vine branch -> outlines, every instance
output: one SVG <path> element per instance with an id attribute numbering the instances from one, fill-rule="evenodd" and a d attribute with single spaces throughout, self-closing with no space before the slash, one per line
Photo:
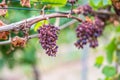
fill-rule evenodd
<path id="1" fill-rule="evenodd" d="M 24 20 L 23 20 L 19 22 L 13 23 L 8 25 L 2 26 L 0 28 L 0 32 L 7 31 L 15 29 L 19 29 L 23 26 L 20 26 L 26 23 L 26 22 L 29 23 L 29 27 L 32 27 L 30 26 L 40 21 L 45 20 L 48 18 L 51 19 L 49 18 L 54 18 L 59 17 L 68 18 L 68 16 L 68 14 L 62 13 L 53 13 L 51 14 L 50 14 L 43 16 L 42 15 L 35 17 Z M 81 19 L 75 16 L 71 16 L 73 15 L 69 16 L 69 18 L 75 19 L 76 20 L 80 22 L 83 21 Z"/>
<path id="2" fill-rule="evenodd" d="M 49 19 L 58 17 L 65 18 L 71 18 L 76 20 L 80 22 L 82 22 L 82 20 L 78 17 L 70 15 L 69 17 L 69 13 L 53 13 L 51 14 L 47 14 L 43 16 L 43 15 L 38 16 L 30 18 L 28 18 L 28 19 L 13 23 L 8 25 L 2 26 L 0 28 L 0 32 L 13 30 L 16 29 L 20 29 L 24 26 L 21 25 L 26 24 L 26 21 L 29 25 L 29 27 L 32 27 L 30 26 L 40 21 L 45 20 L 49 18 Z M 101 10 L 99 11 L 95 11 L 93 12 L 94 16 L 96 14 L 103 14 L 101 13 L 105 14 L 110 15 L 115 15 L 115 14 L 105 10 Z M 0 42 L 0 45 L 10 44 L 11 43 L 11 39 L 7 41 L 4 41 Z M 33 38 L 38 37 L 38 34 L 33 34 L 35 35 L 31 35 L 30 34 L 29 39 Z M 66 27 L 67 26 L 63 27 L 60 27 L 60 29 L 62 29 Z"/>
<path id="3" fill-rule="evenodd" d="M 61 30 L 67 27 L 71 24 L 75 22 L 76 21 L 71 20 L 73 21 L 68 22 L 67 24 L 60 27 Z M 0 45 L 4 45 L 9 44 L 11 43 L 11 39 L 10 39 L 6 41 L 2 41 L 1 40 Z M 38 36 L 38 34 L 35 34 L 28 36 L 28 39 L 37 38 Z"/>

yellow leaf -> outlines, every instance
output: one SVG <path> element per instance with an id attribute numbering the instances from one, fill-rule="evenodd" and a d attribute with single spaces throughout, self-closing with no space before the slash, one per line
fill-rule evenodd
<path id="1" fill-rule="evenodd" d="M 46 20 L 41 20 L 43 21 L 39 21 L 39 22 L 35 24 L 34 29 L 34 31 L 36 31 L 41 27 L 43 27 L 41 26 L 45 24 L 46 26 L 48 23 L 48 21 Z"/>

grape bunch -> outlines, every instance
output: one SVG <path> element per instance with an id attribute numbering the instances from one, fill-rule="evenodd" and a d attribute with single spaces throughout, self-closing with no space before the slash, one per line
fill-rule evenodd
<path id="1" fill-rule="evenodd" d="M 78 0 L 68 0 L 68 2 L 72 4 L 72 5 L 76 3 Z"/>
<path id="2" fill-rule="evenodd" d="M 80 24 L 78 26 L 76 30 L 77 37 L 78 39 L 76 43 L 75 42 L 75 46 L 79 49 L 79 48 L 83 48 L 85 44 L 86 45 L 88 42 L 89 44 L 89 46 L 93 48 L 96 48 L 94 47 L 98 46 L 98 42 L 97 38 L 102 34 L 102 31 L 104 27 L 104 22 L 103 22 L 98 18 L 96 17 L 94 21 L 90 20 L 86 20 L 84 21 Z"/>
<path id="3" fill-rule="evenodd" d="M 88 5 L 85 5 L 81 8 L 83 8 L 83 15 L 87 15 L 91 14 L 93 10 L 91 9 L 93 8 Z"/>
<path id="4" fill-rule="evenodd" d="M 73 9 L 73 12 L 77 14 L 82 14 L 86 16 L 92 13 L 93 12 L 92 7 L 91 7 L 88 5 L 82 5 L 84 6 L 80 6 L 76 9 Z"/>
<path id="5" fill-rule="evenodd" d="M 60 29 L 56 28 L 58 27 L 53 27 L 55 26 L 48 24 L 50 25 L 44 25 L 38 29 L 39 37 L 42 48 L 45 49 L 47 55 L 48 54 L 50 56 L 56 56 L 56 54 L 58 47 L 56 44 L 56 41 L 58 38 L 57 34 L 58 36 Z"/>

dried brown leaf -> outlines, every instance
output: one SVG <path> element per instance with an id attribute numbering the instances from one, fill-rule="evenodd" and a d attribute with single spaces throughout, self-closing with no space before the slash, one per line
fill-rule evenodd
<path id="1" fill-rule="evenodd" d="M 0 9 L 0 16 L 4 16 L 7 12 L 7 9 Z M 0 3 L 0 8 L 8 8 L 8 7 L 4 1 Z"/>
<path id="2" fill-rule="evenodd" d="M 26 43 L 26 39 L 24 38 L 20 38 L 22 37 L 15 36 L 12 40 L 12 45 L 15 47 L 25 47 Z"/>
<path id="3" fill-rule="evenodd" d="M 3 31 L 5 32 L 0 32 L 0 39 L 7 40 L 8 38 L 9 32 L 7 31 Z M 1 20 L 0 22 L 0 27 L 5 25 Z"/>
<path id="4" fill-rule="evenodd" d="M 120 0 L 112 0 L 112 3 L 117 14 L 118 15 L 120 16 Z"/>
<path id="5" fill-rule="evenodd" d="M 30 2 L 30 0 L 20 0 L 20 4 L 23 6 L 27 7 L 31 7 Z"/>
<path id="6" fill-rule="evenodd" d="M 115 20 L 114 19 L 114 23 L 113 21 L 114 26 L 118 26 L 120 24 L 119 21 Z"/>

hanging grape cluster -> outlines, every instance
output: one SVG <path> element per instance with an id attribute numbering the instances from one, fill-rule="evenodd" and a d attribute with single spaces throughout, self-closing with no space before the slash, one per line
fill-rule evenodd
<path id="1" fill-rule="evenodd" d="M 88 42 L 89 44 L 89 46 L 93 48 L 96 48 L 94 47 L 98 46 L 98 42 L 97 38 L 102 34 L 102 31 L 104 27 L 104 22 L 103 22 L 98 18 L 96 17 L 94 21 L 90 20 L 86 20 L 84 21 L 80 24 L 78 26 L 76 30 L 76 34 L 78 39 L 76 43 L 75 42 L 75 46 L 79 49 L 79 48 L 83 48 L 85 44 L 86 45 Z"/>
<path id="2" fill-rule="evenodd" d="M 88 5 L 82 5 L 84 6 L 80 6 L 76 9 L 73 9 L 73 12 L 77 14 L 82 14 L 86 16 L 92 13 L 93 12 L 92 8 Z"/>
<path id="3" fill-rule="evenodd" d="M 58 47 L 56 44 L 56 41 L 58 38 L 57 34 L 58 36 L 60 29 L 56 28 L 58 27 L 53 27 L 55 26 L 48 24 L 50 25 L 44 25 L 41 27 L 40 27 L 38 31 L 39 35 L 40 42 L 43 49 L 45 49 L 47 55 L 48 54 L 50 56 L 56 56 L 56 54 Z"/>
<path id="4" fill-rule="evenodd" d="M 98 14 L 94 14 L 94 10 L 88 5 L 84 5 L 80 6 L 75 9 L 73 9 L 73 5 L 79 0 L 68 0 L 68 2 L 72 4 L 71 15 L 74 14 L 81 14 L 85 16 L 86 18 L 87 17 L 85 21 L 80 20 L 82 21 L 81 24 L 80 23 L 76 29 L 76 35 L 78 40 L 75 43 L 75 45 L 78 49 L 83 48 L 84 48 L 84 45 L 89 44 L 90 47 L 94 48 L 98 46 L 98 37 L 101 35 L 105 25 L 105 18 L 108 19 L 109 19 L 109 18 L 110 17 L 105 15 L 101 17 L 102 16 Z M 46 52 L 47 55 L 52 56 L 56 56 L 56 55 L 58 48 L 58 47 L 56 43 L 60 29 L 59 28 L 49 24 L 45 24 L 41 26 L 40 27 L 38 30 L 38 35 L 39 41 L 42 47 Z M 12 41 L 11 44 L 15 47 L 24 47 L 26 44 L 29 38 L 29 25 L 26 25 L 27 23 L 27 21 L 25 25 L 22 25 L 21 24 L 21 29 L 19 30 L 22 30 L 24 34 L 24 38 L 23 38 L 16 36 L 10 41 Z M 5 31 L 4 32 L 0 32 L 0 39 L 6 39 L 8 38 L 9 32 Z M 91 15 L 95 17 L 94 20 L 92 20 L 89 18 L 87 16 L 88 16 Z M 17 31 L 20 29 L 15 29 L 15 31 Z M 109 17 L 107 18 L 105 17 Z"/>
<path id="5" fill-rule="evenodd" d="M 78 0 L 68 0 L 68 2 L 72 4 L 72 5 L 76 3 Z"/>

